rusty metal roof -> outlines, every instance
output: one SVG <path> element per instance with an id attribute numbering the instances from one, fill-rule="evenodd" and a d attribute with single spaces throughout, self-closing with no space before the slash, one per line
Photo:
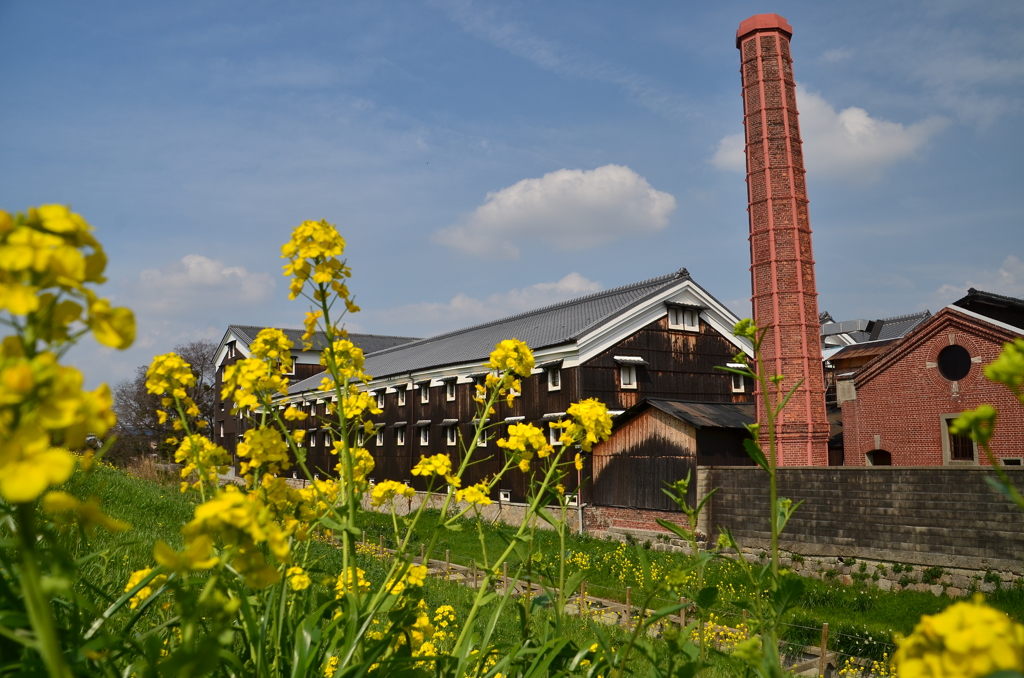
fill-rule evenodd
<path id="1" fill-rule="evenodd" d="M 640 414 L 650 406 L 699 428 L 745 428 L 756 421 L 755 403 L 725 403 L 645 399 L 616 417 L 615 422 L 616 427 Z"/>

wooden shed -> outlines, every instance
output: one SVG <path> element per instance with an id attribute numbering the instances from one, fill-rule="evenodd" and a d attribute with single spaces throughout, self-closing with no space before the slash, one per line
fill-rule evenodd
<path id="1" fill-rule="evenodd" d="M 593 480 L 590 502 L 594 505 L 656 510 L 678 510 L 675 504 L 661 490 L 691 472 L 691 501 L 695 493 L 697 465 L 738 466 L 754 464 L 743 448 L 743 440 L 750 435 L 745 426 L 755 421 L 754 403 L 718 403 L 647 399 L 617 416 L 611 438 L 593 449 Z"/>

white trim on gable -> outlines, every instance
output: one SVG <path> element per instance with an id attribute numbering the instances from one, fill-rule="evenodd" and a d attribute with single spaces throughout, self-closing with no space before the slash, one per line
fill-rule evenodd
<path id="1" fill-rule="evenodd" d="M 597 356 L 626 337 L 631 335 L 667 314 L 666 302 L 671 302 L 703 306 L 700 317 L 738 349 L 753 358 L 753 348 L 748 342 L 733 335 L 732 328 L 740 319 L 705 292 L 689 279 L 685 279 L 647 300 L 642 306 L 637 306 L 579 339 L 579 362 L 583 363 Z"/>

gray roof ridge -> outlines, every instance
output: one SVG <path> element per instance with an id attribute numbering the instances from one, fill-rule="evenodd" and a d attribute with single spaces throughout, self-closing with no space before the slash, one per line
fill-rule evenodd
<path id="1" fill-rule="evenodd" d="M 397 346 L 381 350 L 367 355 L 380 356 L 392 351 L 403 350 L 424 345 L 483 328 L 502 324 L 512 321 L 590 300 L 621 293 L 625 291 L 667 282 L 674 279 L 689 278 L 689 274 L 684 268 L 679 271 L 649 279 L 601 291 L 512 315 L 447 332 Z M 591 327 L 622 311 L 619 309 L 599 319 L 580 332 L 584 332 Z"/>
<path id="2" fill-rule="evenodd" d="M 927 317 L 931 315 L 930 310 L 926 310 L 890 317 L 877 319 L 886 322 L 893 322 L 907 320 L 919 317 Z"/>
<path id="3" fill-rule="evenodd" d="M 991 297 L 1016 303 L 1017 304 L 1024 304 L 1024 299 L 978 289 L 973 287 L 971 287 L 966 295 L 956 301 L 961 301 L 973 295 L 977 295 Z M 951 302 L 955 305 L 957 302 Z"/>
<path id="4" fill-rule="evenodd" d="M 264 329 L 269 328 L 278 329 L 282 331 L 299 332 L 305 332 L 304 328 L 283 327 L 272 325 L 250 325 L 234 323 L 228 325 L 228 329 L 235 328 L 255 328 Z M 348 332 L 348 336 L 369 336 L 385 338 L 410 339 L 418 341 L 423 338 L 395 335 L 361 332 Z M 316 334 L 326 334 L 321 330 L 317 330 Z"/>

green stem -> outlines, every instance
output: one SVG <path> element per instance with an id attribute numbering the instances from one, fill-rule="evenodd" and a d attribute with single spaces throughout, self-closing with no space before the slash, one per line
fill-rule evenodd
<path id="1" fill-rule="evenodd" d="M 30 622 L 37 639 L 38 650 L 51 678 L 69 678 L 73 675 L 61 648 L 54 623 L 53 610 L 42 592 L 41 578 L 34 547 L 32 504 L 19 504 L 18 508 L 20 528 L 17 533 L 22 554 L 22 571 L 21 581 L 26 606 Z"/>

